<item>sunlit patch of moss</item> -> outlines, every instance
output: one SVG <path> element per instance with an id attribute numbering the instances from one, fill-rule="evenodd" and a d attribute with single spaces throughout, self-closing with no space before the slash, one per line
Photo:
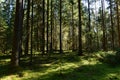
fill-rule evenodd
<path id="1" fill-rule="evenodd" d="M 69 56 L 70 55 L 66 53 L 63 57 L 59 59 L 59 55 L 58 54 L 53 56 L 52 57 L 47 59 L 48 58 L 42 57 L 44 58 L 38 58 L 38 62 L 40 62 L 41 59 L 44 62 L 44 59 L 46 62 L 44 63 L 39 63 L 23 67 L 17 72 L 13 74 L 11 73 L 10 75 L 4 74 L 6 75 L 2 76 L 0 80 L 111 80 L 119 80 L 120 78 L 120 67 L 118 67 L 112 68 L 107 65 L 103 63 L 99 62 L 96 56 L 97 53 L 93 53 L 95 54 L 93 55 L 88 56 L 86 59 L 84 57 L 80 57 L 76 56 L 71 53 L 69 54 L 72 55 L 73 56 Z M 2 62 L 4 62 L 4 60 L 7 62 L 11 61 L 7 59 L 3 59 Z M 74 57 L 74 59 L 70 61 L 67 61 L 72 58 Z M 107 52 L 104 52 L 100 54 L 104 54 Z M 47 61 L 50 59 L 52 59 L 51 61 Z M 25 60 L 29 61 L 30 60 L 26 59 Z M 3 67 L 0 68 L 4 69 Z M 7 68 L 6 71 L 8 70 Z M 24 58 L 22 59 L 24 60 Z"/>
<path id="2" fill-rule="evenodd" d="M 1 62 L 9 62 L 11 60 L 9 59 L 3 59 L 5 60 L 1 60 Z"/>
<path id="3" fill-rule="evenodd" d="M 10 76 L 6 76 L 1 79 L 0 80 L 20 80 L 20 78 L 17 78 L 17 75 L 8 75 Z"/>
<path id="4" fill-rule="evenodd" d="M 120 80 L 120 74 L 119 76 L 115 73 L 111 73 L 107 75 L 107 78 L 110 80 Z"/>
<path id="5" fill-rule="evenodd" d="M 88 58 L 87 60 L 83 59 L 81 61 L 83 66 L 84 65 L 94 65 L 100 62 L 95 58 Z"/>

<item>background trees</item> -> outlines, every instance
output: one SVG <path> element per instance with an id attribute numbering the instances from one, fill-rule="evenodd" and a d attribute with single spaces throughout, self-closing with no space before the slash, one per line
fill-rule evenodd
<path id="1" fill-rule="evenodd" d="M 89 52 L 99 50 L 103 50 L 105 51 L 110 50 L 114 50 L 115 48 L 119 48 L 120 44 L 119 22 L 119 0 L 88 0 L 57 0 L 41 0 L 43 1 L 37 0 L 33 1 L 33 2 L 29 0 L 4 0 L 1 2 L 0 9 L 0 37 L 2 45 L 0 47 L 2 52 L 5 53 L 9 53 L 12 49 L 12 59 L 11 57 L 12 64 L 18 65 L 19 60 L 19 56 L 25 54 L 29 56 L 30 52 L 34 54 L 46 54 L 59 52 L 61 53 L 65 51 L 69 51 L 70 53 L 71 49 L 74 52 L 78 51 L 78 55 L 82 55 L 83 51 L 87 51 Z M 13 45 L 10 43 L 13 41 Z M 12 39 L 11 37 L 13 37 L 13 40 Z"/>

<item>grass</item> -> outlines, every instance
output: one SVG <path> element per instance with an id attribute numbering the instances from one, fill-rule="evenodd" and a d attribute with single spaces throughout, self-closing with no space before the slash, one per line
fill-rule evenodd
<path id="1" fill-rule="evenodd" d="M 9 64 L 10 60 L 10 56 L 1 55 L 0 58 L 0 80 L 120 80 L 120 66 L 112 67 L 104 63 L 100 62 L 98 58 L 101 58 L 102 55 L 107 54 L 103 52 L 98 52 L 96 53 L 90 54 L 89 56 L 87 55 L 81 57 L 77 56 L 76 55 L 72 53 L 68 53 L 61 55 L 57 54 L 53 54 L 50 56 L 39 56 L 41 55 L 34 56 L 33 60 L 33 64 L 31 66 L 28 62 L 29 58 L 27 57 L 22 58 L 21 61 L 21 67 L 20 67 L 14 71 L 10 68 Z"/>

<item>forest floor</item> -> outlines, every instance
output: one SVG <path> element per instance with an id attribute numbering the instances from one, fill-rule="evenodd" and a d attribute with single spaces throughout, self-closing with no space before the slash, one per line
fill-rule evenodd
<path id="1" fill-rule="evenodd" d="M 21 60 L 21 67 L 20 67 L 14 71 L 10 67 L 9 65 L 10 61 L 10 56 L 2 55 L 0 55 L 0 80 L 120 80 L 120 67 L 119 65 L 115 66 L 111 66 L 105 63 L 101 62 L 100 61 L 100 60 L 103 56 L 104 55 L 111 53 L 114 53 L 112 52 L 96 52 L 91 54 L 83 53 L 87 55 L 83 56 L 78 56 L 74 53 L 69 53 L 61 54 L 61 55 L 57 53 L 49 55 L 49 56 L 34 55 L 33 62 L 33 64 L 29 64 L 29 57 L 23 57 Z"/>

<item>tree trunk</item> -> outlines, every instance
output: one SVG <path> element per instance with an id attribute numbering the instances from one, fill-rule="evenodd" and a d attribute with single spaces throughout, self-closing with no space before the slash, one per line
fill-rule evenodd
<path id="1" fill-rule="evenodd" d="M 60 53 L 62 53 L 62 0 L 60 0 L 60 36 L 59 34 L 60 40 Z"/>
<path id="2" fill-rule="evenodd" d="M 119 16 L 119 1 L 117 0 L 116 2 L 117 14 L 117 23 L 118 35 L 118 43 L 119 45 L 118 45 L 120 49 L 120 24 L 119 21 L 120 23 Z"/>
<path id="3" fill-rule="evenodd" d="M 112 4 L 112 0 L 110 0 L 110 12 L 111 24 L 111 39 L 112 49 L 114 49 L 114 34 L 113 21 L 113 16 L 112 7 L 113 9 Z"/>
<path id="4" fill-rule="evenodd" d="M 72 3 L 72 51 L 75 51 L 75 34 L 74 21 L 74 6 L 73 8 L 74 2 L 72 0 L 71 5 Z"/>
<path id="5" fill-rule="evenodd" d="M 21 53 L 22 39 L 22 32 L 23 18 L 23 0 L 17 0 L 16 2 L 16 6 L 15 19 L 14 26 L 13 39 L 12 53 L 11 60 L 11 66 L 16 67 L 20 66 L 19 65 L 19 56 Z"/>
<path id="6" fill-rule="evenodd" d="M 48 39 L 49 35 L 49 0 L 47 0 L 47 37 L 46 35 L 47 39 L 46 37 L 47 41 L 46 44 L 47 42 L 47 54 L 49 50 L 48 50 L 49 38 Z"/>
<path id="7" fill-rule="evenodd" d="M 79 42 L 78 53 L 79 56 L 82 56 L 82 27 L 81 14 L 81 8 L 82 10 L 81 5 L 81 0 L 78 0 L 78 6 L 79 18 L 79 28 L 78 26 L 79 30 L 78 34 L 79 32 L 78 38 Z"/>
<path id="8" fill-rule="evenodd" d="M 45 0 L 43 0 L 42 6 L 43 10 L 43 15 L 42 13 L 43 17 L 42 15 L 43 18 L 42 23 L 42 39 L 41 44 L 42 42 L 42 48 L 41 46 L 42 50 L 41 48 L 42 52 L 43 55 L 45 52 Z"/>
<path id="9" fill-rule="evenodd" d="M 53 38 L 53 0 L 51 0 L 51 35 L 50 33 L 51 37 L 50 48 L 50 52 L 54 51 L 53 50 L 53 42 L 52 44 Z"/>
<path id="10" fill-rule="evenodd" d="M 92 42 L 91 37 L 92 39 L 91 28 L 91 20 L 90 7 L 90 1 L 88 0 L 88 51 L 90 51 L 91 53 L 92 49 Z"/>
<path id="11" fill-rule="evenodd" d="M 29 44 L 29 40 L 30 34 L 29 36 L 30 32 L 30 24 L 29 26 L 30 22 L 29 24 L 30 14 L 30 0 L 27 0 L 27 4 L 28 2 L 27 7 L 27 21 L 26 26 L 27 24 L 26 29 L 26 31 L 27 35 L 25 43 L 25 55 L 28 55 Z"/>
<path id="12" fill-rule="evenodd" d="M 33 0 L 32 1 L 32 13 L 31 26 L 31 47 L 30 60 L 30 64 L 32 64 L 32 60 L 33 50 Z"/>
<path id="13" fill-rule="evenodd" d="M 105 14 L 104 10 L 105 10 L 104 0 L 101 0 L 102 10 L 102 23 L 103 35 L 103 46 L 102 44 L 103 51 L 106 51 L 107 50 L 106 43 L 106 34 L 105 21 Z"/>

